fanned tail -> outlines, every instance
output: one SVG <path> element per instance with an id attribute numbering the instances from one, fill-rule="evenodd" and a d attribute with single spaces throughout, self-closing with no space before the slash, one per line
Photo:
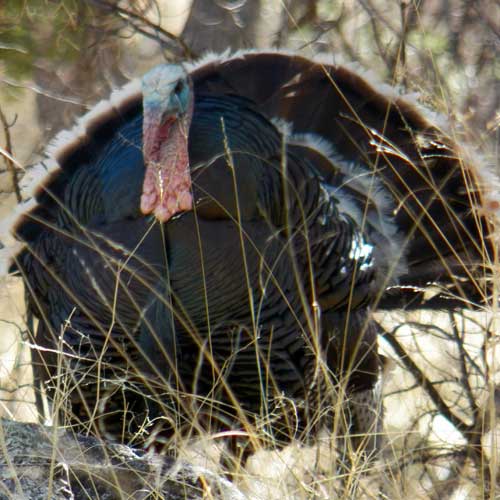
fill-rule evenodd
<path id="1" fill-rule="evenodd" d="M 271 52 L 243 52 L 228 58 L 218 57 L 209 58 L 191 69 L 196 92 L 237 93 L 256 101 L 269 116 L 288 122 L 294 134 L 315 134 L 327 142 L 343 163 L 364 166 L 364 188 L 353 186 L 360 169 L 350 173 L 344 168 L 321 172 L 330 183 L 344 183 L 350 193 L 357 192 L 353 199 L 362 213 L 369 212 L 381 197 L 370 192 L 372 186 L 383 187 L 387 205 L 393 208 L 386 220 L 397 227 L 399 251 L 386 257 L 395 262 L 394 272 L 398 274 L 397 286 L 391 285 L 389 278 L 387 290 L 380 300 L 380 307 L 438 307 L 488 302 L 491 291 L 491 279 L 497 244 L 494 225 L 500 206 L 497 196 L 498 180 L 484 165 L 466 158 L 464 150 L 414 102 L 399 95 L 393 87 L 372 84 L 373 79 L 348 67 L 288 54 Z M 429 294 L 429 285 L 433 285 L 437 293 Z M 394 252 L 388 245 L 387 252 Z M 401 271 L 403 259 L 405 270 Z"/>

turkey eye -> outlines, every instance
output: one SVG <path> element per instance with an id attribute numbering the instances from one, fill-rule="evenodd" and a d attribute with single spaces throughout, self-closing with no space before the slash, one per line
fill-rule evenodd
<path id="1" fill-rule="evenodd" d="M 176 84 L 174 88 L 174 94 L 180 94 L 182 91 L 184 86 L 182 81 L 179 80 Z"/>

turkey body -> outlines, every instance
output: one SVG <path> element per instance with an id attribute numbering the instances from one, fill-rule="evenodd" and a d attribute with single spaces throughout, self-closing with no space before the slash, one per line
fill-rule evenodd
<path id="1" fill-rule="evenodd" d="M 182 427 L 224 428 L 272 423 L 282 429 L 283 442 L 310 431 L 318 420 L 313 416 L 335 406 L 338 390 L 348 392 L 351 406 L 347 423 L 358 432 L 379 432 L 376 389 L 380 369 L 376 346 L 377 327 L 369 312 L 375 307 L 423 306 L 422 288 L 428 281 L 469 297 L 480 292 L 457 278 L 481 267 L 486 252 L 485 221 L 478 223 L 471 200 L 478 188 L 465 186 L 463 180 L 476 174 L 471 168 L 464 174 L 451 144 L 410 105 L 381 95 L 351 71 L 284 54 L 251 53 L 202 63 L 189 72 L 194 109 L 188 137 L 189 166 L 193 207 L 162 223 L 140 211 L 145 170 L 142 94 L 137 93 L 87 122 L 86 132 L 57 154 L 58 169 L 42 182 L 34 196 L 36 203 L 17 220 L 13 232 L 25 245 L 15 260 L 27 286 L 30 310 L 39 320 L 34 353 L 36 372 L 54 402 L 63 387 L 69 424 L 127 442 L 140 442 L 158 421 L 168 437 Z M 431 306 L 442 306 L 439 295 Z"/>
<path id="2" fill-rule="evenodd" d="M 101 359 L 105 376 L 123 380 L 127 365 L 136 362 L 138 372 L 149 371 L 167 382 L 174 377 L 183 393 L 193 393 L 229 405 L 238 405 L 241 410 L 256 414 L 273 411 L 265 403 L 280 395 L 305 399 L 316 346 L 311 336 L 313 280 L 310 270 L 330 276 L 317 299 L 328 310 L 360 309 L 365 317 L 375 276 L 371 252 L 348 255 L 354 245 L 368 245 L 354 221 L 339 212 L 337 199 L 329 192 L 312 162 L 300 157 L 301 146 L 289 146 L 287 157 L 287 188 L 284 183 L 282 155 L 286 137 L 248 101 L 242 98 L 201 96 L 196 99 L 189 148 L 196 208 L 159 227 L 152 219 L 133 212 L 138 203 L 144 166 L 140 155 L 142 122 L 139 116 L 116 131 L 116 141 L 102 150 L 83 180 L 74 175 L 64 191 L 65 206 L 54 207 L 55 228 L 45 231 L 21 263 L 30 288 L 37 291 L 38 307 L 55 333 L 64 325 L 64 349 L 79 360 L 70 364 L 75 378 L 84 385 L 96 385 L 95 378 L 84 374 Z M 72 408 L 83 422 L 89 409 L 99 403 L 94 389 L 90 398 L 75 393 Z M 39 339 L 53 348 L 52 334 Z M 285 189 L 295 192 L 285 202 Z M 306 248 L 314 248 L 314 256 L 306 256 Z M 141 344 L 147 367 L 140 360 Z M 158 345 L 152 332 L 158 332 Z"/>

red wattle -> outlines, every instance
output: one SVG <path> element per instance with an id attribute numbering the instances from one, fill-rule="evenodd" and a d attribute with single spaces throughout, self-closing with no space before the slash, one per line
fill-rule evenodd
<path id="1" fill-rule="evenodd" d="M 143 145 L 146 168 L 141 199 L 141 212 L 145 214 L 153 213 L 160 222 L 166 222 L 177 213 L 192 209 L 191 178 L 189 170 L 188 139 L 186 132 L 189 124 L 185 123 L 180 119 L 172 118 L 161 124 L 150 117 L 144 116 Z M 188 120 L 187 116 L 184 121 Z"/>

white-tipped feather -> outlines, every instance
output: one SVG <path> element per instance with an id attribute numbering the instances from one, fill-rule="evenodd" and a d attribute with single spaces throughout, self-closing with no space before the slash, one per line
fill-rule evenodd
<path id="1" fill-rule="evenodd" d="M 79 127 L 85 129 L 88 124 L 92 123 L 96 120 L 100 120 L 102 116 L 105 116 L 109 111 L 113 109 L 110 100 L 101 100 L 87 113 L 85 115 L 78 119 L 77 123 Z"/>
<path id="2" fill-rule="evenodd" d="M 18 241 L 11 232 L 21 217 L 25 214 L 31 212 L 36 205 L 36 201 L 34 199 L 30 199 L 19 204 L 13 209 L 12 213 L 1 221 L 0 226 L 0 241 L 3 247 L 0 250 L 0 277 L 6 276 L 8 274 L 9 268 L 13 263 L 16 256 L 21 252 L 25 245 L 24 242 Z"/>
<path id="3" fill-rule="evenodd" d="M 352 162 L 347 162 L 335 152 L 333 145 L 325 139 L 315 134 L 293 134 L 289 137 L 288 142 L 309 148 L 329 159 L 333 166 L 339 170 L 346 178 L 343 184 L 332 189 L 332 194 L 338 201 L 339 211 L 358 221 L 366 220 L 365 224 L 369 224 L 376 232 L 371 235 L 375 244 L 374 257 L 380 270 L 380 279 L 388 280 L 387 285 L 396 282 L 398 277 L 404 274 L 407 270 L 404 247 L 404 238 L 398 233 L 398 229 L 393 220 L 392 212 L 394 208 L 393 203 L 380 182 L 366 166 Z M 363 209 L 349 194 L 345 189 L 350 186 L 365 196 L 372 207 L 376 207 L 377 211 L 375 217 L 370 213 L 365 213 Z"/>
<path id="4" fill-rule="evenodd" d="M 315 151 L 321 155 L 328 158 L 333 158 L 335 155 L 335 151 L 333 146 L 330 141 L 317 134 L 311 133 L 296 133 L 291 135 L 289 142 L 292 144 L 300 145 L 311 149 Z"/>
<path id="5" fill-rule="evenodd" d="M 184 67 L 189 74 L 205 65 L 209 64 L 213 62 L 223 62 L 241 57 L 238 54 L 238 52 L 231 53 L 231 49 L 226 49 L 225 51 L 220 53 L 216 53 L 212 51 L 208 51 L 195 61 L 191 61 L 184 63 Z"/>
<path id="6" fill-rule="evenodd" d="M 497 230 L 492 233 L 497 245 L 500 245 L 500 233 L 497 228 L 500 227 L 500 179 L 497 173 L 497 168 L 494 162 L 488 160 L 479 152 L 467 144 L 463 144 L 457 147 L 458 157 L 463 160 L 466 165 L 473 170 L 475 177 L 473 180 L 480 191 L 480 196 L 472 197 L 481 201 L 483 205 L 475 207 L 479 214 L 484 216 L 492 222 Z"/>
<path id="7" fill-rule="evenodd" d="M 27 170 L 20 183 L 21 193 L 23 199 L 29 199 L 34 195 L 38 187 L 45 184 L 45 180 L 55 172 L 60 170 L 60 166 L 56 160 L 52 158 L 40 162 Z"/>
<path id="8" fill-rule="evenodd" d="M 318 54 L 312 56 L 312 60 L 320 64 L 328 65 L 332 65 L 339 68 L 344 68 L 353 73 L 365 81 L 365 84 L 369 86 L 373 91 L 379 94 L 392 103 L 403 103 L 412 108 L 418 113 L 423 121 L 427 121 L 429 126 L 433 126 L 441 130 L 448 131 L 450 127 L 447 117 L 425 106 L 421 101 L 422 95 L 418 92 L 407 92 L 405 88 L 398 84 L 391 85 L 381 80 L 375 72 L 364 67 L 358 61 L 348 61 L 344 59 L 342 55 Z"/>
<path id="9" fill-rule="evenodd" d="M 374 235 L 376 246 L 374 254 L 383 279 L 389 278 L 389 283 L 395 283 L 398 277 L 404 274 L 407 270 L 404 248 L 404 242 L 393 219 L 394 204 L 386 191 L 370 169 L 363 165 L 345 161 L 335 150 L 334 146 L 326 139 L 314 133 L 294 134 L 292 124 L 279 118 L 271 118 L 272 122 L 285 138 L 288 144 L 304 146 L 327 158 L 346 178 L 344 184 L 333 189 L 332 193 L 338 201 L 339 211 L 351 217 L 357 221 L 363 221 L 366 216 L 366 221 L 379 235 Z M 363 210 L 345 190 L 349 186 L 364 194 L 372 207 L 377 207 L 377 216 L 373 218 L 373 214 L 365 214 Z"/>
<path id="10" fill-rule="evenodd" d="M 339 54 L 320 53 L 308 55 L 298 53 L 292 50 L 268 48 L 270 49 L 241 49 L 232 53 L 229 49 L 221 53 L 208 52 L 199 59 L 186 65 L 187 72 L 192 72 L 207 64 L 215 62 L 225 63 L 237 59 L 242 59 L 246 56 L 254 54 L 275 54 L 293 56 L 301 56 L 321 65 L 327 65 L 339 68 L 344 68 L 358 76 L 375 92 L 379 94 L 389 101 L 394 103 L 398 101 L 404 103 L 415 110 L 429 126 L 434 126 L 441 130 L 448 131 L 450 127 L 447 117 L 423 105 L 418 92 L 407 93 L 403 87 L 397 84 L 391 85 L 381 80 L 376 73 L 363 67 L 360 62 L 347 61 Z"/>
<path id="11" fill-rule="evenodd" d="M 121 88 L 114 91 L 111 95 L 109 101 L 114 108 L 119 109 L 123 106 L 127 104 L 132 100 L 138 99 L 142 98 L 141 83 L 140 79 L 134 79 L 126 84 Z"/>
<path id="12" fill-rule="evenodd" d="M 273 54 L 304 57 L 320 65 L 327 65 L 345 69 L 355 74 L 364 80 L 367 85 L 390 102 L 404 102 L 420 114 L 423 119 L 427 120 L 429 124 L 443 130 L 449 130 L 449 124 L 446 117 L 424 106 L 420 101 L 420 96 L 419 92 L 406 93 L 405 89 L 399 85 L 390 85 L 380 79 L 376 73 L 363 67 L 359 62 L 345 61 L 341 55 L 324 53 L 310 54 L 300 54 L 293 50 L 269 48 L 267 49 L 243 49 L 233 52 L 229 49 L 221 53 L 207 52 L 197 60 L 185 64 L 187 71 L 192 72 L 208 64 L 216 62 L 223 63 L 238 59 L 242 59 L 249 55 L 256 54 Z"/>
<path id="13" fill-rule="evenodd" d="M 4 246 L 9 238 L 14 238 L 10 231 L 12 227 L 16 220 L 24 214 L 29 212 L 36 206 L 36 202 L 33 198 L 20 203 L 14 207 L 10 215 L 6 217 L 1 221 L 0 226 L 0 233 L 2 237 L 1 241 Z"/>
<path id="14" fill-rule="evenodd" d="M 270 121 L 272 122 L 272 123 L 285 138 L 287 138 L 287 142 L 289 142 L 288 140 L 292 134 L 293 132 L 293 125 L 285 120 L 280 118 L 272 117 Z"/>

